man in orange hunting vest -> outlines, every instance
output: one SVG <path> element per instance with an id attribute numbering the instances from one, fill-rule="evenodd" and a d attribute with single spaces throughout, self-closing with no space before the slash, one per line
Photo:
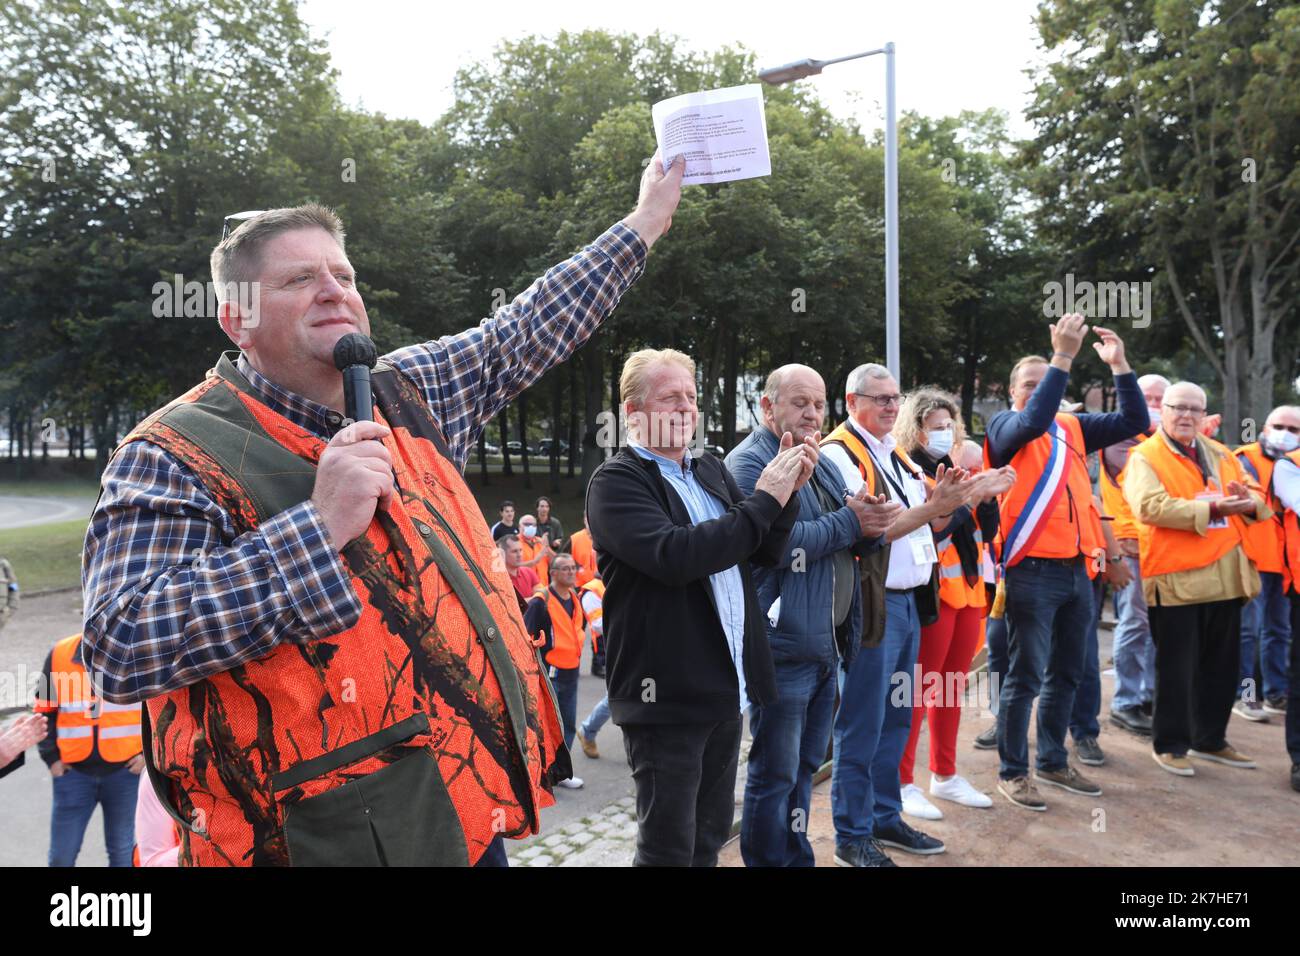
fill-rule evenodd
<path id="1" fill-rule="evenodd" d="M 110 867 L 131 867 L 137 792 L 143 764 L 141 732 L 141 704 L 118 704 L 100 698 L 81 660 L 82 644 L 80 634 L 57 641 L 46 659 L 33 711 L 49 720 L 48 734 L 38 745 L 39 753 L 52 772 L 53 788 L 49 866 L 74 867 L 88 823 L 97 805 L 103 808 L 105 838 Z"/>
<path id="2" fill-rule="evenodd" d="M 557 715 L 508 577 L 461 471 L 486 421 L 590 337 L 642 272 L 649 247 L 667 230 L 680 196 L 684 160 L 648 164 L 634 211 L 473 329 L 387 353 L 372 372 L 373 421 L 344 422 L 344 389 L 333 351 L 344 334 L 371 330 L 337 216 L 319 205 L 252 214 L 217 245 L 211 258 L 222 329 L 240 350 L 236 361 L 224 355 L 204 381 L 135 427 L 109 461 L 84 548 L 85 648 L 110 702 L 146 701 L 146 752 L 158 792 L 183 828 L 180 865 L 505 865 L 502 838 L 536 833 L 553 785 L 571 774 Z"/>
<path id="3" fill-rule="evenodd" d="M 575 731 L 578 684 L 582 651 L 587 621 L 580 594 L 574 584 L 578 565 L 571 555 L 560 552 L 552 561 L 550 583 L 539 588 L 528 605 L 525 621 L 526 631 L 536 639 L 542 638 L 542 657 L 547 667 L 563 726 L 565 746 L 571 748 Z M 584 785 L 580 777 L 571 777 L 559 785 L 576 790 Z"/>
<path id="4" fill-rule="evenodd" d="M 1263 497 L 1247 488 L 1245 471 L 1229 449 L 1199 432 L 1206 409 L 1206 395 L 1198 385 L 1181 381 L 1165 391 L 1160 429 L 1131 451 L 1124 479 L 1124 494 L 1139 525 L 1140 562 L 1152 636 L 1156 647 L 1153 758 L 1166 771 L 1183 777 L 1195 774 L 1189 756 L 1232 767 L 1255 768 L 1255 762 L 1229 745 L 1225 735 L 1238 684 L 1241 608 L 1260 591 L 1260 577 L 1244 548 L 1248 524 L 1273 516 Z"/>

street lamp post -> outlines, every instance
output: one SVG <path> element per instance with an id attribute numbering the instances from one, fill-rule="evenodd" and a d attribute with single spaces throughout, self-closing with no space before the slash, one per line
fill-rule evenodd
<path id="1" fill-rule="evenodd" d="M 886 239 L 885 262 L 886 316 L 886 365 L 895 378 L 900 380 L 899 335 L 899 299 L 898 190 L 898 154 L 895 83 L 895 44 L 889 41 L 883 48 L 827 60 L 806 59 L 760 71 L 759 78 L 770 84 L 779 85 L 818 74 L 828 65 L 884 53 L 886 60 L 885 196 L 885 225 Z"/>

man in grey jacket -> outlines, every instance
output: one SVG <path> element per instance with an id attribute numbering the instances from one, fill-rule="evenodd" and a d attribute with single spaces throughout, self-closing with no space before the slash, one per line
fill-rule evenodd
<path id="1" fill-rule="evenodd" d="M 878 502 L 866 495 L 846 498 L 838 472 L 828 461 L 822 461 L 798 494 L 799 514 L 778 566 L 753 569 L 760 606 L 766 614 L 778 693 L 776 701 L 750 707 L 752 738 L 742 817 L 741 850 L 746 866 L 813 866 L 815 858 L 807 836 L 812 777 L 826 756 L 832 724 L 837 658 L 851 659 L 861 642 L 862 610 L 855 549 L 860 553 L 880 547 L 882 537 L 902 507 L 896 502 Z M 741 490 L 750 495 L 763 469 L 779 453 L 779 436 L 789 431 L 797 445 L 809 437 L 819 441 L 826 410 L 826 387 L 817 372 L 803 365 L 785 365 L 770 374 L 760 403 L 764 421 L 725 460 Z"/>

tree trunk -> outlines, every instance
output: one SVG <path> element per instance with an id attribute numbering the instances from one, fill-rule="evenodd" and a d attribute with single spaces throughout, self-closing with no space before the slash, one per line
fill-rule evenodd
<path id="1" fill-rule="evenodd" d="M 617 407 L 610 406 L 614 413 L 613 420 L 601 415 L 604 395 L 603 349 L 598 338 L 601 333 L 597 329 L 582 351 L 584 387 L 584 424 L 582 440 L 582 484 L 585 489 L 594 470 L 605 459 L 605 453 L 599 440 L 609 435 L 609 444 L 617 445 Z"/>
<path id="2" fill-rule="evenodd" d="M 498 414 L 501 452 L 503 459 L 502 475 L 508 478 L 514 476 L 508 446 L 508 414 L 509 406 L 505 406 Z"/>
<path id="3" fill-rule="evenodd" d="M 549 456 L 550 488 L 552 493 L 560 491 L 560 443 L 562 415 L 562 409 L 561 376 L 557 370 L 551 373 L 551 440 Z"/>
<path id="4" fill-rule="evenodd" d="M 486 487 L 490 484 L 490 480 L 487 462 L 486 443 L 486 430 L 480 432 L 477 444 L 477 448 L 480 471 L 480 476 L 481 484 Z"/>
<path id="5" fill-rule="evenodd" d="M 532 489 L 530 466 L 530 455 L 527 437 L 527 392 L 525 391 L 518 396 L 518 437 L 521 447 L 521 462 L 524 479 L 524 487 Z"/>
<path id="6" fill-rule="evenodd" d="M 737 382 L 739 371 L 739 331 L 729 324 L 726 333 L 726 354 L 725 352 L 722 414 L 723 418 L 722 429 L 724 451 L 729 452 L 736 445 Z"/>
<path id="7" fill-rule="evenodd" d="M 571 358 L 568 364 L 568 393 L 569 397 L 568 410 L 568 430 L 567 439 L 569 443 L 569 450 L 567 468 L 567 474 L 569 478 L 574 477 L 577 463 L 580 453 L 578 417 L 578 396 L 577 361 Z"/>

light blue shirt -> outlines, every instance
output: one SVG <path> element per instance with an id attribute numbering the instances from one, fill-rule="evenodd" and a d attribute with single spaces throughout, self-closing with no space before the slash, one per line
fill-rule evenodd
<path id="1" fill-rule="evenodd" d="M 743 582 L 738 566 L 732 567 L 709 576 L 716 605 L 738 679 L 740 709 L 742 713 L 748 708 L 743 660 L 745 622 L 745 599 Z M 724 516 L 729 506 L 720 501 L 698 481 L 690 464 L 691 459 L 688 451 L 683 463 L 686 467 L 632 442 L 628 446 L 642 458 L 657 463 L 662 476 L 684 505 L 692 524 L 696 524 Z"/>

